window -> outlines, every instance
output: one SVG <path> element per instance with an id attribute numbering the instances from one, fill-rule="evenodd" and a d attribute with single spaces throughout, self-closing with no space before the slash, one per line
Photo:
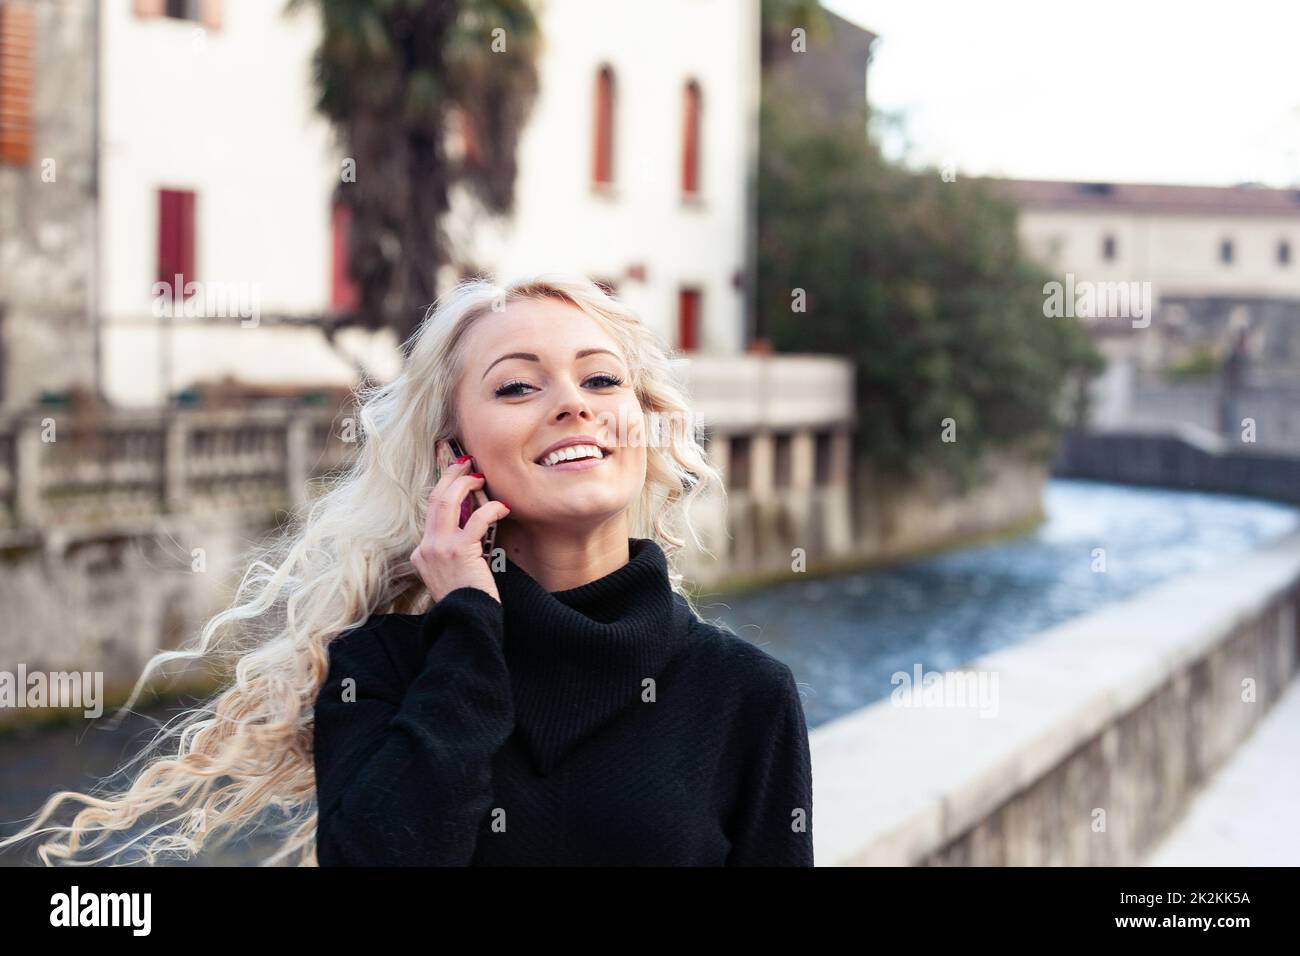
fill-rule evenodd
<path id="1" fill-rule="evenodd" d="M 728 477 L 730 490 L 748 490 L 750 485 L 750 435 L 732 435 L 729 440 L 729 454 Z"/>
<path id="2" fill-rule="evenodd" d="M 1116 241 L 1114 235 L 1106 235 L 1103 239 L 1102 252 L 1103 259 L 1110 261 L 1114 260 L 1116 256 Z"/>
<path id="3" fill-rule="evenodd" d="M 195 279 L 195 195 L 194 191 L 163 189 L 159 191 L 158 216 L 158 281 L 171 287 L 173 302 L 183 301 L 185 284 Z"/>
<path id="4" fill-rule="evenodd" d="M 32 154 L 33 124 L 32 114 L 34 15 L 32 6 L 0 2 L 0 162 L 12 164 L 28 164 Z"/>
<path id="5" fill-rule="evenodd" d="M 792 460 L 792 435 L 788 433 L 778 433 L 774 439 L 774 469 L 773 478 L 774 486 L 778 488 L 788 488 L 791 484 Z"/>
<path id="6" fill-rule="evenodd" d="M 700 116 L 701 96 L 699 84 L 692 80 L 686 84 L 684 95 L 684 119 L 682 175 L 682 193 L 687 196 L 696 196 L 699 192 L 699 166 Z"/>
<path id="7" fill-rule="evenodd" d="M 833 448 L 833 434 L 829 431 L 821 431 L 815 434 L 814 469 L 814 484 L 818 486 L 825 486 L 830 484 Z"/>
<path id="8" fill-rule="evenodd" d="M 597 185 L 612 184 L 614 176 L 614 134 L 615 88 L 613 70 L 607 65 L 600 68 L 596 77 L 594 119 L 595 124 L 594 135 L 593 182 Z"/>
<path id="9" fill-rule="evenodd" d="M 1277 245 L 1277 258 L 1278 264 L 1284 266 L 1289 265 L 1291 258 L 1291 249 L 1288 240 L 1282 238 Z"/>
<path id="10" fill-rule="evenodd" d="M 1219 253 L 1220 259 L 1224 264 L 1230 264 L 1233 262 L 1234 252 L 1233 242 L 1229 239 L 1225 239 L 1221 241 Z"/>
<path id="11" fill-rule="evenodd" d="M 700 305 L 701 295 L 700 290 L 693 288 L 682 288 L 679 292 L 678 348 L 682 351 L 695 351 L 698 347 L 698 337 L 700 317 Z"/>
<path id="12" fill-rule="evenodd" d="M 356 311 L 360 300 L 360 291 L 351 271 L 351 230 L 353 209 L 343 202 L 336 202 L 332 209 L 331 222 L 332 258 L 331 306 L 334 310 L 345 312 Z"/>

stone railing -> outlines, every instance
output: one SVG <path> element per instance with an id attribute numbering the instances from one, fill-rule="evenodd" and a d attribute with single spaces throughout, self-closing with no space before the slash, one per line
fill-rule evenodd
<path id="1" fill-rule="evenodd" d="M 1296 623 L 1300 594 L 1300 534 L 1293 534 L 1240 561 L 1163 584 L 1130 599 L 1054 627 L 1022 644 L 990 654 L 942 676 L 973 691 L 980 680 L 989 696 L 965 707 L 955 695 L 949 705 L 905 707 L 890 698 L 817 728 L 811 734 L 814 787 L 814 835 L 817 865 L 1129 865 L 1141 860 L 1173 823 L 1196 789 L 1222 764 L 1282 695 L 1300 660 Z"/>
<path id="2" fill-rule="evenodd" d="M 309 491 L 307 481 L 345 466 L 356 446 L 343 438 L 357 430 L 344 428 L 348 413 L 273 406 L 237 410 L 117 412 L 89 417 L 60 412 L 30 413 L 0 421 L 0 533 L 10 539 L 74 529 L 91 533 L 107 527 L 129 527 L 168 514 L 201 511 L 267 512 L 300 505 Z"/>

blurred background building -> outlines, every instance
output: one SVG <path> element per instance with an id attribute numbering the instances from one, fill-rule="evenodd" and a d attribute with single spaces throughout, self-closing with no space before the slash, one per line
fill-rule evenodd
<path id="1" fill-rule="evenodd" d="M 1235 333 L 1244 329 L 1257 373 L 1271 381 L 1295 381 L 1300 358 L 1300 269 L 1293 257 L 1300 238 L 1300 191 L 1248 184 L 1232 187 L 1005 180 L 995 183 L 1020 205 L 1024 239 L 1055 272 L 1098 281 L 1131 281 L 1137 277 L 1152 284 L 1155 335 L 1138 335 L 1129 323 L 1098 321 L 1092 324 L 1098 337 L 1113 333 L 1120 342 L 1109 343 L 1114 355 L 1133 357 L 1143 369 L 1166 369 L 1187 361 L 1206 347 L 1221 349 L 1230 346 Z"/>
<path id="2" fill-rule="evenodd" d="M 1244 396 L 1265 446 L 1300 450 L 1300 268 L 1293 257 L 1300 240 L 1300 189 L 1246 184 L 1231 187 L 991 179 L 989 185 L 1019 204 L 1022 236 L 1029 247 L 1059 280 L 1069 273 L 1082 282 L 1147 285 L 1150 297 L 1149 324 L 1134 323 L 1128 315 L 1093 315 L 1084 321 L 1109 362 L 1105 375 L 1096 383 L 1093 424 L 1188 423 L 1216 433 L 1229 424 L 1221 420 L 1225 385 Z"/>

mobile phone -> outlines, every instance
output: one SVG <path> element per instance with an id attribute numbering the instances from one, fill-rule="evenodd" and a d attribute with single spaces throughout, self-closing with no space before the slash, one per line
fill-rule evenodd
<path id="1" fill-rule="evenodd" d="M 486 482 L 480 488 L 472 490 L 463 503 L 458 526 L 463 528 L 474 510 L 485 505 L 490 499 Z M 455 459 L 465 455 L 457 438 L 453 437 L 446 440 L 443 444 L 442 460 L 439 465 L 444 470 L 452 464 Z M 490 557 L 494 548 L 497 528 L 497 522 L 493 521 L 489 526 L 481 542 L 484 556 Z"/>

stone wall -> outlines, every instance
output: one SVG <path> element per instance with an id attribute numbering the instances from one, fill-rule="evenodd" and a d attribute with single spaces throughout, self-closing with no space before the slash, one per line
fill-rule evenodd
<path id="1" fill-rule="evenodd" d="M 32 157 L 26 164 L 0 163 L 0 406 L 22 406 L 35 400 L 42 391 L 94 386 L 94 337 L 91 305 L 95 300 L 95 211 L 97 190 L 95 40 L 96 3 L 16 0 L 34 10 L 32 113 L 34 130 Z"/>
<path id="2" fill-rule="evenodd" d="M 1281 696 L 1300 665 L 1300 534 L 1294 534 L 1230 566 L 1183 577 L 1050 629 L 1023 643 L 977 659 L 952 673 L 982 678 L 997 691 L 984 712 L 959 703 L 910 708 L 888 699 L 819 727 L 812 732 L 816 856 L 819 865 L 1133 865 L 1169 830 L 1199 785 L 1221 765 Z"/>
<path id="3" fill-rule="evenodd" d="M 765 435 L 752 436 L 749 487 L 729 490 L 725 506 L 715 497 L 699 508 L 703 537 L 717 559 L 700 554 L 691 555 L 688 577 L 712 587 L 746 586 L 786 577 L 792 572 L 793 549 L 802 549 L 808 571 L 837 572 L 869 564 L 889 562 L 1026 529 L 1042 519 L 1042 492 L 1048 476 L 1048 462 L 1040 455 L 1008 449 L 991 451 L 984 463 L 981 477 L 969 488 L 960 488 L 948 474 L 934 469 L 913 482 L 880 475 L 864 460 L 850 466 L 852 435 L 846 430 L 832 432 L 830 479 L 823 484 L 796 476 L 790 487 L 774 487 L 768 476 L 772 471 L 772 439 Z M 810 441 L 795 444 L 794 460 L 811 457 Z M 709 453 L 726 473 L 725 447 Z"/>
<path id="4" fill-rule="evenodd" d="M 121 699 L 130 691 L 152 654 L 191 644 L 210 617 L 228 605 L 232 587 L 247 566 L 242 549 L 273 529 L 268 523 L 260 526 L 238 519 L 204 521 L 192 518 L 158 523 L 153 534 L 103 533 L 81 539 L 54 553 L 39 546 L 7 548 L 3 553 L 0 577 L 0 607 L 4 611 L 3 638 L 0 642 L 0 669 L 15 673 L 20 662 L 29 673 L 60 671 L 102 672 L 106 699 Z M 177 662 L 166 665 L 166 674 L 187 684 L 210 678 L 205 665 Z M 32 711 L 0 709 L 0 724 L 30 716 Z"/>
<path id="5" fill-rule="evenodd" d="M 1300 457 L 1228 439 L 1192 425 L 1134 424 L 1110 429 L 1067 433 L 1053 465 L 1053 473 L 1066 477 L 1260 496 L 1282 501 L 1300 502 Z"/>

